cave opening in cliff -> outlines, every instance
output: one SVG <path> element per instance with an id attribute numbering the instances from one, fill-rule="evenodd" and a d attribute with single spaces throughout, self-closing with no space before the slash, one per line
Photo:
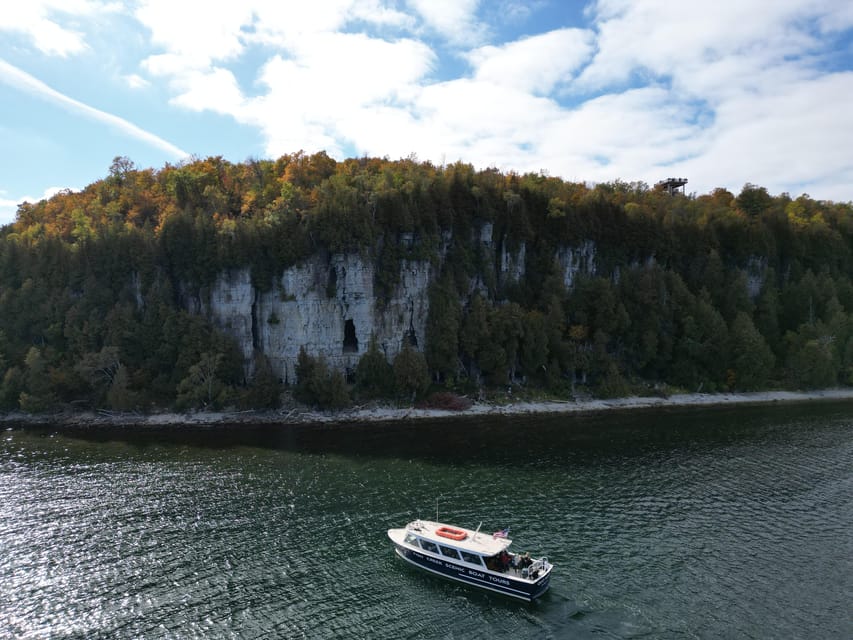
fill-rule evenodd
<path id="1" fill-rule="evenodd" d="M 343 348 L 343 353 L 358 353 L 358 340 L 356 335 L 356 331 L 353 319 L 347 319 L 344 327 Z"/>

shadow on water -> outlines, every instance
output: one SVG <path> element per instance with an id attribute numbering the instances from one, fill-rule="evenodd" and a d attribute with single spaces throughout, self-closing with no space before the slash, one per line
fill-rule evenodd
<path id="1" fill-rule="evenodd" d="M 609 456 L 640 456 L 652 451 L 660 451 L 694 445 L 708 447 L 730 445 L 739 440 L 752 438 L 764 429 L 818 415 L 845 417 L 851 414 L 850 404 L 820 403 L 821 404 L 662 408 L 583 414 L 472 417 L 398 422 L 352 423 L 297 425 L 255 425 L 175 426 L 134 428 L 122 427 L 76 428 L 62 431 L 64 435 L 91 442 L 121 442 L 141 448 L 160 445 L 221 449 L 249 447 L 313 454 L 332 454 L 356 458 L 400 458 L 426 461 L 434 464 L 485 463 L 491 464 L 564 463 L 566 459 Z"/>

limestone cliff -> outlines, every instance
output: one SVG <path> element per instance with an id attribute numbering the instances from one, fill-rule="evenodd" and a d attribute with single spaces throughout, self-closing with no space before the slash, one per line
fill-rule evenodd
<path id="1" fill-rule="evenodd" d="M 282 379 L 289 382 L 295 381 L 295 366 L 299 351 L 304 347 L 311 355 L 324 357 L 333 366 L 342 369 L 355 367 L 360 357 L 366 350 L 372 335 L 390 360 L 398 353 L 405 337 L 417 344 L 423 345 L 429 302 L 427 294 L 432 275 L 432 265 L 426 261 L 402 262 L 399 285 L 389 300 L 381 302 L 374 293 L 374 265 L 357 254 L 333 255 L 329 261 L 317 256 L 302 264 L 286 268 L 270 292 L 259 293 L 252 286 L 248 269 L 220 275 L 211 291 L 209 312 L 217 325 L 235 337 L 248 363 L 255 349 L 265 354 Z"/>
<path id="2" fill-rule="evenodd" d="M 270 291 L 260 292 L 253 287 L 248 268 L 221 273 L 210 290 L 209 303 L 198 310 L 208 314 L 217 326 L 235 338 L 244 356 L 248 371 L 251 366 L 253 352 L 264 353 L 283 381 L 293 383 L 296 378 L 295 367 L 301 347 L 314 356 L 323 356 L 331 366 L 344 370 L 354 368 L 367 349 L 372 335 L 390 362 L 400 350 L 405 339 L 423 349 L 429 308 L 429 286 L 437 274 L 435 264 L 426 260 L 401 261 L 397 287 L 387 299 L 380 299 L 375 292 L 374 262 L 360 254 L 336 254 L 329 257 L 315 256 L 303 263 L 285 268 Z M 595 246 L 586 242 L 581 248 L 560 250 L 556 257 L 563 267 L 565 282 L 570 285 L 578 272 L 594 273 Z M 525 246 L 523 242 L 515 253 L 501 248 L 495 262 L 499 281 L 520 280 L 524 277 Z M 475 238 L 485 245 L 491 245 L 491 225 L 484 225 Z"/>

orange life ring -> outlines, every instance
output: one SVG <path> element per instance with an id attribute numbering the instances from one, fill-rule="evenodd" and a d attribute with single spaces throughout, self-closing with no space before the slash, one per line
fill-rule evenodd
<path id="1" fill-rule="evenodd" d="M 435 533 L 439 536 L 458 541 L 464 540 L 467 536 L 467 533 L 464 531 L 450 527 L 443 526 L 436 529 Z"/>

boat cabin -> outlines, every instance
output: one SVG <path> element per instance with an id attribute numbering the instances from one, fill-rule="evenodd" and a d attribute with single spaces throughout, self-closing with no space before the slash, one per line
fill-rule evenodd
<path id="1" fill-rule="evenodd" d="M 512 553 L 507 550 L 512 541 L 507 538 L 493 536 L 477 532 L 424 521 L 415 521 L 407 526 L 404 540 L 406 544 L 457 563 L 461 562 L 472 567 L 499 573 L 507 573 L 525 579 L 536 580 L 544 567 L 541 562 L 535 567 L 530 568 L 535 562 L 528 553 L 520 554 Z"/>

